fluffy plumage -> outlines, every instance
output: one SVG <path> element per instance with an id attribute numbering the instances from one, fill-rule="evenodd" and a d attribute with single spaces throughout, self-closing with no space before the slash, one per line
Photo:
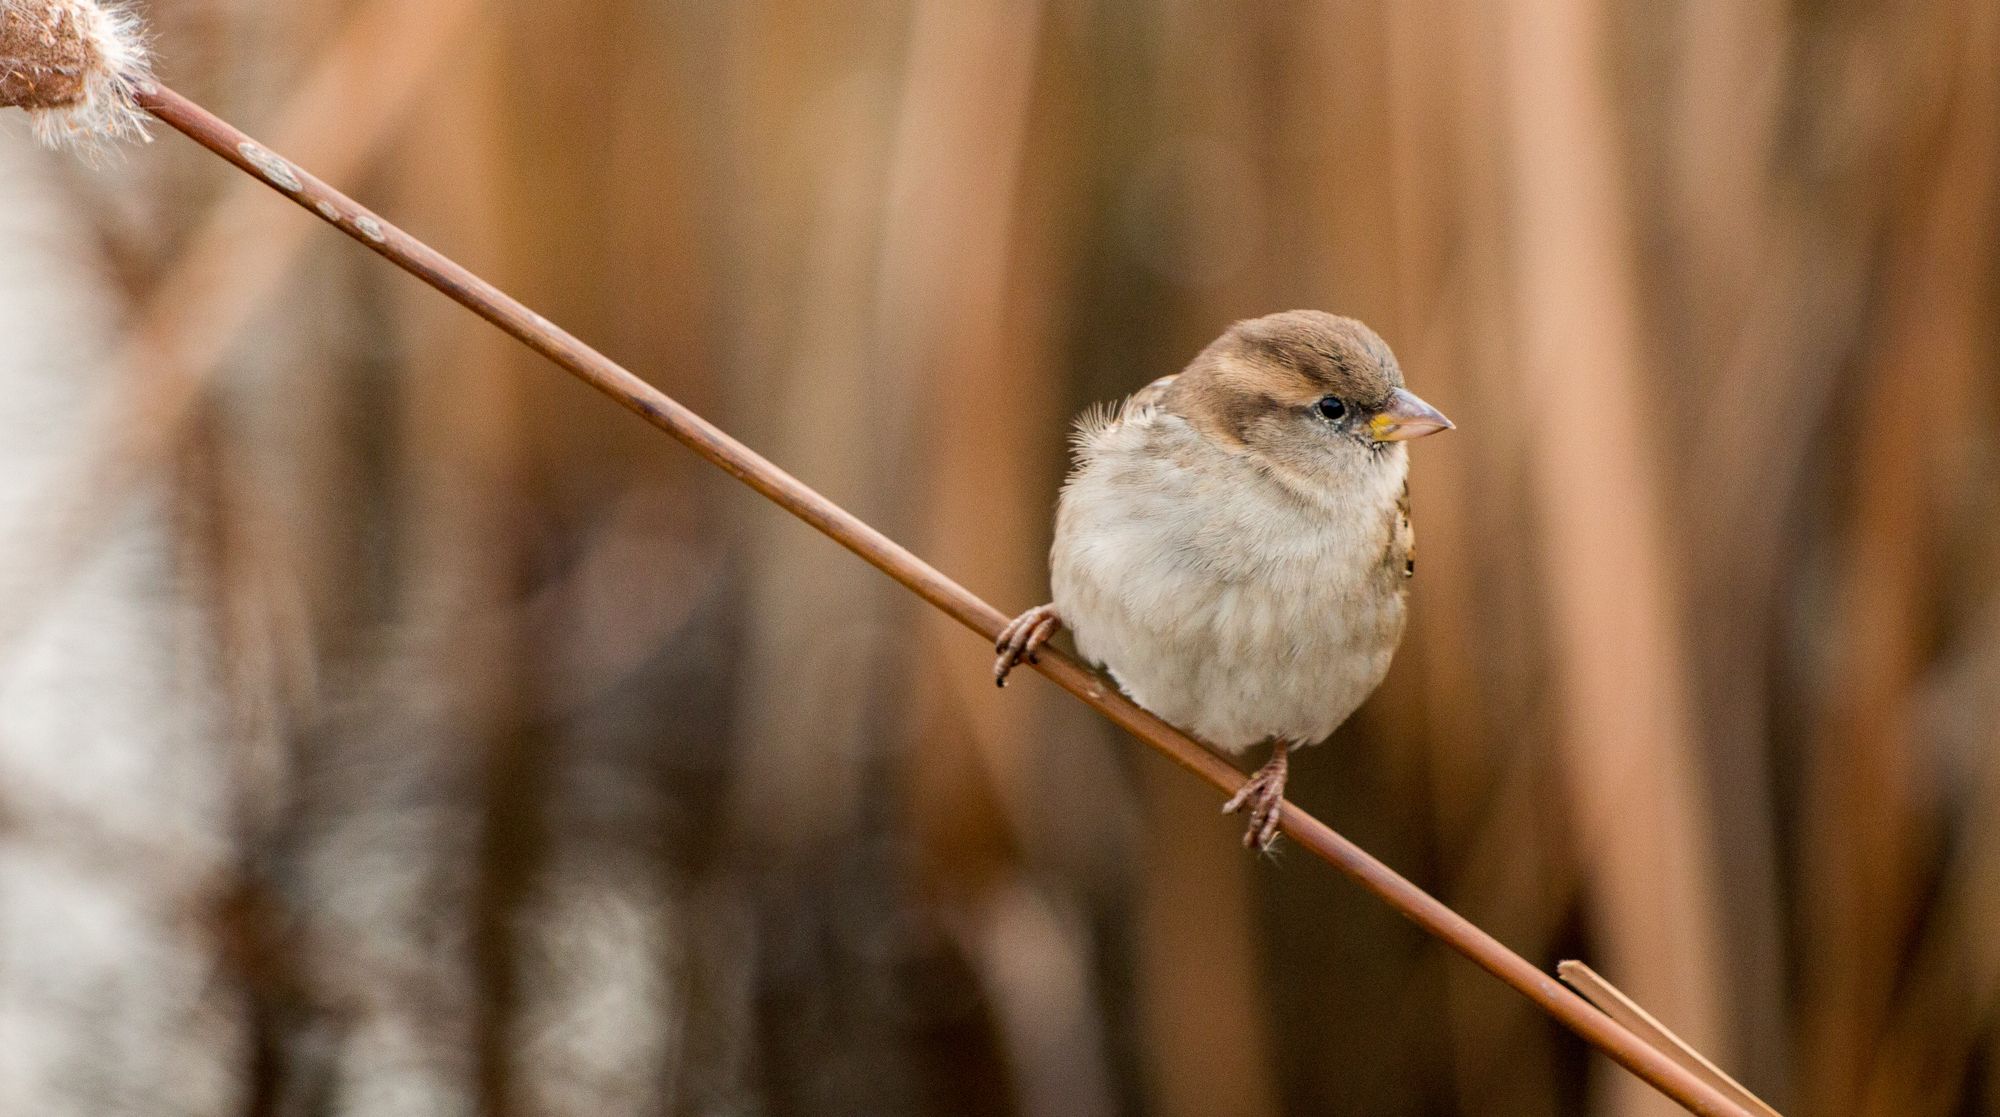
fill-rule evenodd
<path id="1" fill-rule="evenodd" d="M 1361 323 L 1319 312 L 1294 311 L 1236 324 L 1179 374 L 1156 381 L 1110 414 L 1085 415 L 1076 432 L 1074 469 L 1062 493 L 1052 556 L 1053 604 L 1027 614 L 1003 637 L 998 676 L 1061 624 L 1071 628 L 1081 655 L 1100 664 L 1137 703 L 1217 747 L 1237 753 L 1268 739 L 1278 746 L 1260 789 L 1238 797 L 1253 806 L 1251 843 L 1266 845 L 1275 831 L 1287 748 L 1325 739 L 1380 684 L 1403 630 L 1414 542 L 1408 511 L 1406 440 L 1449 427 L 1447 420 L 1403 389 L 1401 372 L 1387 346 Z"/>

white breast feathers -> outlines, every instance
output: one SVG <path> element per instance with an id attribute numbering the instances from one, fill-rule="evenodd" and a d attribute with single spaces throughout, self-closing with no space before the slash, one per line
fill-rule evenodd
<path id="1" fill-rule="evenodd" d="M 1104 666 L 1137 703 L 1215 746 L 1236 752 L 1270 738 L 1304 745 L 1326 738 L 1381 681 L 1401 633 L 1404 614 L 1402 562 L 1390 571 L 1384 560 L 1407 527 L 1397 512 L 1407 466 L 1400 446 L 1348 486 L 1340 503 L 1313 499 L 1281 484 L 1249 460 L 1208 442 L 1178 417 L 1145 405 L 1082 426 L 1078 438 L 1078 463 L 1062 495 L 1052 559 L 1053 601 L 1085 657 Z"/>

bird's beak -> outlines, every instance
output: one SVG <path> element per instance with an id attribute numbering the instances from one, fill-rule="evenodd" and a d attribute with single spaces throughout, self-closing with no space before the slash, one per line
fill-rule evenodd
<path id="1" fill-rule="evenodd" d="M 1454 428 L 1454 424 L 1439 411 L 1410 392 L 1399 388 L 1393 392 L 1387 405 L 1368 422 L 1370 437 L 1379 442 L 1407 441 Z"/>

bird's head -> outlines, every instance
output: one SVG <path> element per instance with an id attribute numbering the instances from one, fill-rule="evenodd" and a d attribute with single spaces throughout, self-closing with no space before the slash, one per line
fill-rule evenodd
<path id="1" fill-rule="evenodd" d="M 1206 436 L 1234 452 L 1252 454 L 1275 471 L 1301 482 L 1322 483 L 1377 468 L 1402 468 L 1403 442 L 1452 428 L 1453 424 L 1441 413 L 1403 387 L 1402 372 L 1389 348 L 1378 335 L 1357 320 L 1309 310 L 1293 310 L 1235 323 L 1196 358 L 1174 384 L 1170 406 Z"/>

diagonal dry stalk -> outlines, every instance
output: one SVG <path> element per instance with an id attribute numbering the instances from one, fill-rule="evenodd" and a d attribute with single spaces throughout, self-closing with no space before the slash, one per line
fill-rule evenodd
<path id="1" fill-rule="evenodd" d="M 992 639 L 1008 618 L 862 520 L 821 496 L 712 424 L 483 280 L 170 89 L 147 81 L 138 87 L 137 101 L 145 110 L 439 290 L 677 439 L 720 468 L 871 563 L 966 627 Z M 1694 1113 L 1710 1117 L 1749 1117 L 1742 1107 L 1319 820 L 1288 803 L 1283 809 L 1283 831 L 1301 846 L 1344 872 L 1421 927 L 1519 991 L 1578 1036 Z M 1125 698 L 1073 659 L 1051 648 L 1036 666 L 1042 673 L 1169 758 L 1226 793 L 1241 787 L 1242 775 L 1226 762 Z"/>
<path id="2" fill-rule="evenodd" d="M 1567 960 L 1557 964 L 1560 978 L 1605 1012 L 1661 1050 L 1674 1057 L 1692 1072 L 1715 1085 L 1759 1117 L 1782 1117 L 1778 1112 L 1753 1094 L 1610 982 L 1581 961 Z"/>

